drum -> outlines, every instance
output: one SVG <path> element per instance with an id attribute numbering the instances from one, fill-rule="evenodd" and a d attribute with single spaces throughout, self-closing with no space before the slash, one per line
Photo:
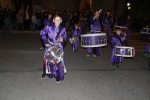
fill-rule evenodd
<path id="1" fill-rule="evenodd" d="M 141 33 L 142 34 L 150 34 L 150 28 L 142 28 Z"/>
<path id="2" fill-rule="evenodd" d="M 77 36 L 73 36 L 73 37 L 69 39 L 70 43 L 72 44 L 78 42 L 79 42 L 79 37 Z"/>
<path id="3" fill-rule="evenodd" d="M 135 55 L 135 51 L 134 47 L 130 47 L 122 46 L 116 46 L 115 49 L 115 56 L 129 57 L 134 57 Z"/>
<path id="4" fill-rule="evenodd" d="M 106 33 L 99 33 L 97 34 L 87 34 L 81 35 L 81 46 L 86 48 L 93 47 L 100 47 L 108 45 L 107 44 L 107 37 Z"/>
<path id="5" fill-rule="evenodd" d="M 114 25 L 113 30 L 113 32 L 116 32 L 116 28 L 118 28 L 118 27 L 122 29 L 122 33 L 125 34 L 126 34 L 127 28 L 127 27 L 120 26 L 116 25 Z"/>
<path id="6" fill-rule="evenodd" d="M 45 58 L 47 59 L 49 63 L 53 65 L 54 64 L 59 64 L 62 60 L 64 53 L 62 49 L 63 48 L 61 48 L 57 45 L 55 45 L 51 47 L 45 52 L 44 57 Z"/>

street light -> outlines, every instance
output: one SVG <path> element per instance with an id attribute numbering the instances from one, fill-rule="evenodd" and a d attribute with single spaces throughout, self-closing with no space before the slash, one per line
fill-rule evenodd
<path id="1" fill-rule="evenodd" d="M 128 8 L 130 5 L 130 3 L 127 3 Z"/>
<path id="2" fill-rule="evenodd" d="M 128 7 L 128 11 L 130 8 L 132 7 Z"/>

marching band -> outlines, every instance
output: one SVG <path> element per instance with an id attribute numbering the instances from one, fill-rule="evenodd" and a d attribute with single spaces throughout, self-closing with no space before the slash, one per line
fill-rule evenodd
<path id="1" fill-rule="evenodd" d="M 45 49 L 44 57 L 43 62 L 43 72 L 42 77 L 43 79 L 46 75 L 50 78 L 56 78 L 56 83 L 60 83 L 58 82 L 64 80 L 64 77 L 67 71 L 65 66 L 64 55 L 64 45 L 67 40 L 67 35 L 66 30 L 65 28 L 61 26 L 62 19 L 61 16 L 56 14 L 52 20 L 52 14 L 49 14 L 47 19 L 44 20 L 45 25 L 44 29 L 40 32 L 41 40 L 42 44 Z M 86 16 L 83 21 L 84 22 L 74 22 L 74 27 L 71 32 L 71 36 L 69 40 L 72 46 L 73 51 L 77 53 L 78 49 L 80 41 L 81 41 L 81 45 L 83 48 L 87 48 L 87 53 L 86 57 L 90 57 L 92 54 L 94 58 L 101 55 L 101 47 L 106 46 L 108 41 L 109 41 L 110 37 L 111 28 L 113 24 L 113 18 L 111 15 L 109 10 L 107 10 L 106 15 L 103 19 L 101 17 L 100 19 L 101 8 L 100 10 L 95 12 L 93 17 L 91 18 L 89 22 L 90 26 L 90 32 L 88 35 L 86 32 L 87 20 Z M 130 38 L 130 28 L 132 23 L 131 21 L 131 17 L 127 15 L 127 20 L 122 23 L 117 23 L 119 24 L 114 25 L 113 29 L 114 35 L 112 36 L 111 43 L 112 50 L 111 61 L 112 65 L 114 65 L 118 68 L 123 59 L 123 57 L 133 57 L 133 59 L 135 55 L 135 51 L 134 47 L 129 47 L 125 46 Z M 150 51 L 150 47 L 148 44 L 146 51 L 146 53 Z"/>

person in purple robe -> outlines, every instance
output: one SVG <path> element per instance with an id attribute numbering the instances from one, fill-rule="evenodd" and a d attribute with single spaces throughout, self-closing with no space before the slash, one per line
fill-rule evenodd
<path id="1" fill-rule="evenodd" d="M 52 21 L 52 14 L 50 12 L 48 15 L 48 18 L 44 20 L 43 25 L 46 26 L 48 25 L 51 26 L 53 22 Z"/>
<path id="2" fill-rule="evenodd" d="M 88 18 L 84 17 L 82 23 L 82 33 L 85 34 L 86 34 L 86 28 L 88 24 L 87 19 Z"/>
<path id="3" fill-rule="evenodd" d="M 126 44 L 130 38 L 130 30 L 132 22 L 131 23 L 131 18 L 128 14 L 127 19 L 127 20 L 123 22 L 121 26 L 127 27 L 126 36 L 126 42 L 125 40 Z"/>
<path id="4" fill-rule="evenodd" d="M 51 43 L 57 43 L 58 46 L 63 50 L 65 42 L 66 42 L 67 38 L 66 30 L 65 28 L 60 26 L 60 25 L 62 21 L 62 19 L 59 15 L 55 15 L 53 19 L 54 25 L 50 26 L 47 25 L 43 30 L 42 32 L 41 30 L 41 34 L 40 34 L 45 45 L 45 51 L 49 49 L 52 45 Z M 44 62 L 43 67 L 43 71 L 42 78 L 45 78 L 46 74 L 49 78 L 54 78 L 52 77 L 56 78 L 56 82 L 59 83 L 59 81 L 65 80 L 64 79 L 64 75 L 66 72 L 65 64 L 62 62 L 57 64 L 52 65 L 52 64 L 49 65 L 51 70 L 51 74 L 47 74 L 46 71 L 46 66 L 44 66 L 45 64 Z M 64 61 L 64 58 L 63 59 Z"/>
<path id="5" fill-rule="evenodd" d="M 76 25 L 75 23 L 75 27 L 72 31 L 72 37 L 77 36 L 78 38 L 79 40 L 80 38 L 80 34 L 81 36 L 82 31 L 77 23 Z M 77 52 L 78 51 L 79 41 L 76 42 L 72 44 L 73 51 Z"/>
<path id="6" fill-rule="evenodd" d="M 110 10 L 107 10 L 106 16 L 103 18 L 104 30 L 103 30 L 107 35 L 107 39 L 111 38 L 110 37 L 110 31 L 111 27 L 113 24 L 113 18 L 110 13 Z"/>
<path id="7" fill-rule="evenodd" d="M 115 46 L 123 46 L 124 44 L 125 36 L 127 35 L 124 35 L 124 37 L 121 35 L 122 31 L 119 27 L 117 28 L 116 29 L 116 34 L 112 37 L 111 42 L 112 52 L 111 61 L 112 65 L 116 65 L 114 66 L 119 67 L 119 65 L 117 64 L 121 63 L 123 58 L 120 56 L 115 56 Z M 119 51 L 118 50 L 118 52 L 119 52 Z"/>
<path id="8" fill-rule="evenodd" d="M 148 55 L 150 52 L 150 34 L 148 34 L 149 43 L 148 44 L 145 50 L 145 55 Z"/>
<path id="9" fill-rule="evenodd" d="M 98 10 L 97 12 L 96 10 L 95 15 L 91 20 L 90 22 L 91 22 L 90 26 L 90 30 L 91 30 L 90 34 L 95 33 L 94 31 L 97 31 L 102 32 L 102 26 L 103 28 L 101 20 L 99 18 L 100 14 Z M 96 47 L 92 48 L 87 48 L 87 53 L 86 57 L 90 57 L 91 54 L 93 54 L 93 57 L 100 56 L 101 50 L 101 48 L 99 47 Z"/>
<path id="10" fill-rule="evenodd" d="M 42 25 L 44 25 L 44 29 L 47 25 L 50 26 L 53 24 L 52 19 L 52 14 L 50 12 L 48 15 L 48 18 L 45 19 Z M 40 49 L 44 49 L 45 48 L 45 44 L 43 43 L 42 36 L 41 39 L 40 39 L 42 47 L 40 47 Z M 41 32 L 43 31 L 42 29 Z"/>

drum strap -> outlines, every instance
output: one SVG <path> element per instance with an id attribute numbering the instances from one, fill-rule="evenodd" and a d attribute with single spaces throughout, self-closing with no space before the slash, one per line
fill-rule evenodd
<path id="1" fill-rule="evenodd" d="M 114 36 L 119 40 L 123 47 L 124 44 L 120 37 L 117 35 Z"/>
<path id="2" fill-rule="evenodd" d="M 55 39 L 57 40 L 60 34 L 62 27 L 60 25 L 60 27 Z"/>

